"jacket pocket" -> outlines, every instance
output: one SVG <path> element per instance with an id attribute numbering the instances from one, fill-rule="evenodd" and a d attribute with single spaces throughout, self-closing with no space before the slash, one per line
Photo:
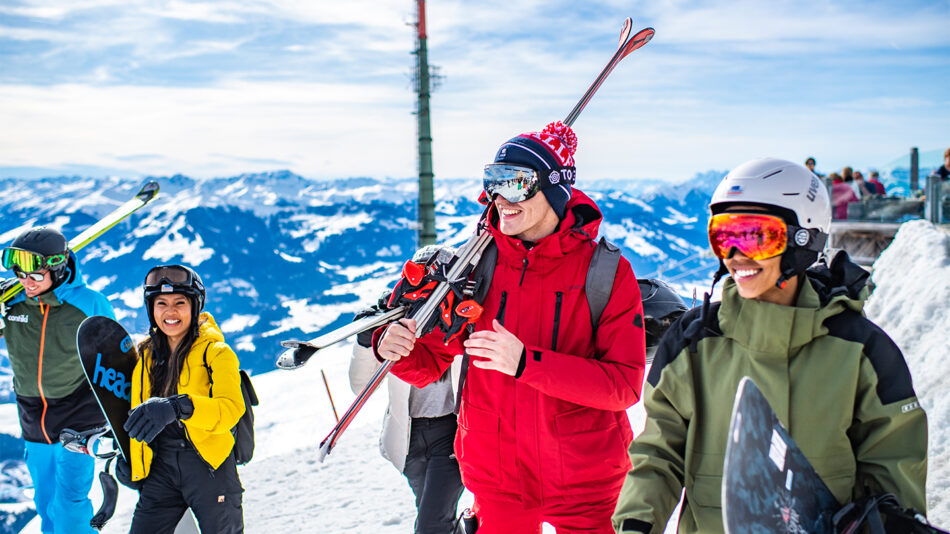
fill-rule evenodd
<path id="1" fill-rule="evenodd" d="M 722 477 L 714 475 L 694 475 L 692 490 L 692 503 L 700 507 L 721 509 Z"/>
<path id="2" fill-rule="evenodd" d="M 479 408 L 466 403 L 460 412 L 459 417 L 460 432 L 456 453 L 460 465 L 467 467 L 463 469 L 468 480 L 495 485 L 501 484 L 500 459 L 501 449 L 499 441 L 500 425 L 498 414 Z"/>
<path id="3" fill-rule="evenodd" d="M 561 487 L 569 492 L 603 489 L 605 483 L 619 482 L 629 469 L 630 465 L 627 453 L 627 443 L 620 429 L 617 416 L 612 412 L 586 407 L 581 407 L 555 416 L 555 427 L 560 455 Z"/>

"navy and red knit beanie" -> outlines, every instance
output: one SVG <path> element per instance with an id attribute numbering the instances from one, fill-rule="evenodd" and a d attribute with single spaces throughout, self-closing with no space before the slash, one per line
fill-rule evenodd
<path id="1" fill-rule="evenodd" d="M 532 168 L 539 173 L 539 185 L 548 202 L 560 219 L 564 218 L 567 203 L 572 194 L 572 185 L 575 181 L 576 171 L 573 155 L 577 147 L 577 137 L 571 129 L 560 121 L 556 121 L 547 125 L 541 132 L 532 132 L 524 133 L 505 142 L 498 151 L 494 159 L 495 163 L 511 163 Z"/>

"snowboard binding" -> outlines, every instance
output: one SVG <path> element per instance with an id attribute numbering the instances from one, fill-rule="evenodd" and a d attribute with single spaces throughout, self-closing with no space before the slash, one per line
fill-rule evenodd
<path id="1" fill-rule="evenodd" d="M 100 459 L 109 459 L 113 458 L 119 454 L 110 427 L 106 426 L 102 426 L 83 431 L 78 431 L 68 428 L 64 428 L 61 432 L 59 438 L 61 444 L 69 451 L 87 455 Z M 104 437 L 112 440 L 113 447 L 111 451 L 107 452 L 99 452 L 103 447 L 101 442 Z"/>

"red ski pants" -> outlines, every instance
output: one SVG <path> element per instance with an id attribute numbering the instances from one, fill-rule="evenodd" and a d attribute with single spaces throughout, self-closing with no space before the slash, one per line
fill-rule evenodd
<path id="1" fill-rule="evenodd" d="M 555 527 L 557 534 L 615 534 L 611 522 L 611 517 L 615 509 L 618 497 L 619 490 L 599 499 L 591 497 L 553 504 L 547 504 L 538 508 L 526 508 L 519 503 L 496 498 L 490 495 L 476 495 L 473 510 L 478 520 L 478 534 L 540 534 L 542 530 L 542 523 L 546 522 Z"/>

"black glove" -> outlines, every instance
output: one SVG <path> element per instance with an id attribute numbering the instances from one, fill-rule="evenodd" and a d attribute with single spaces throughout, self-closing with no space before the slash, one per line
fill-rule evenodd
<path id="1" fill-rule="evenodd" d="M 177 395 L 168 398 L 154 397 L 148 399 L 130 412 L 129 420 L 122 426 L 128 433 L 130 438 L 149 443 L 169 424 L 180 419 L 187 419 L 193 413 L 194 407 L 187 395 Z"/>
<path id="2" fill-rule="evenodd" d="M 376 328 L 371 328 L 357 333 L 357 343 L 361 346 L 367 348 L 371 347 L 373 334 Z M 378 304 L 361 309 L 354 317 L 352 321 L 357 321 L 364 318 L 373 316 L 381 312 L 381 309 Z"/>
<path id="3" fill-rule="evenodd" d="M 130 464 L 121 455 L 116 458 L 116 470 L 115 468 L 116 477 L 120 483 L 129 488 L 138 491 L 141 489 L 144 484 L 144 479 L 139 481 L 132 481 L 132 472 Z"/>

